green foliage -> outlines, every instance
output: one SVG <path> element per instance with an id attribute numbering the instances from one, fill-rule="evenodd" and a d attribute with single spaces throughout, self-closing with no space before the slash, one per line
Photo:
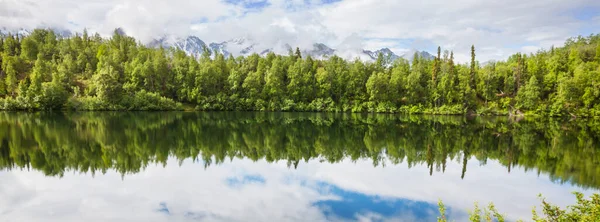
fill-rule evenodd
<path id="1" fill-rule="evenodd" d="M 447 221 L 446 212 L 446 208 L 442 201 L 440 199 L 438 202 L 438 207 L 440 215 L 437 219 L 437 222 L 445 222 Z"/>
<path id="2" fill-rule="evenodd" d="M 524 86 L 518 91 L 517 96 L 517 103 L 518 103 L 517 107 L 522 108 L 529 110 L 532 110 L 536 108 L 540 99 L 540 88 L 538 84 L 539 84 L 536 77 L 532 76 L 525 86 Z"/>
<path id="3" fill-rule="evenodd" d="M 429 60 L 416 54 L 411 62 L 401 58 L 393 61 L 380 54 L 375 62 L 347 61 L 335 56 L 325 60 L 317 60 L 305 55 L 297 48 L 285 56 L 269 53 L 264 57 L 254 54 L 247 57 L 229 57 L 206 50 L 200 58 L 189 57 L 181 50 L 148 48 L 132 38 L 116 32 L 111 38 L 103 39 L 98 35 L 90 36 L 87 32 L 70 38 L 59 38 L 51 30 L 37 29 L 28 36 L 20 38 L 11 34 L 0 37 L 1 56 L 0 97 L 14 99 L 24 109 L 59 109 L 66 104 L 51 104 L 41 101 L 43 84 L 55 81 L 64 88 L 68 98 L 74 97 L 73 101 L 99 101 L 103 109 L 131 109 L 137 93 L 146 90 L 139 95 L 150 95 L 154 98 L 165 98 L 205 110 L 317 111 L 332 112 L 383 112 L 453 114 L 504 115 L 514 113 L 553 116 L 595 117 L 600 113 L 600 38 L 596 35 L 568 40 L 565 46 L 528 55 L 518 53 L 509 57 L 506 61 L 491 62 L 482 66 L 476 59 L 475 47 L 471 46 L 471 60 L 464 64 L 455 64 L 453 52 L 443 51 L 439 47 L 435 59 Z M 176 107 L 164 107 L 166 103 L 154 106 L 139 105 L 145 109 L 180 109 Z M 60 99 L 51 101 L 60 103 L 66 100 Z"/>
<path id="4" fill-rule="evenodd" d="M 492 202 L 487 207 L 483 208 L 483 213 L 481 208 L 479 207 L 478 203 L 475 203 L 473 210 L 469 212 L 469 221 L 474 222 L 479 222 L 483 221 L 488 222 L 504 222 L 505 220 L 503 215 L 498 212 Z M 440 212 L 442 211 L 440 208 Z"/>
<path id="5" fill-rule="evenodd" d="M 42 84 L 41 89 L 41 98 L 39 98 L 39 102 L 40 106 L 44 109 L 61 109 L 67 100 L 69 96 L 67 91 L 63 87 L 62 85 L 57 82 L 47 82 Z"/>
<path id="6" fill-rule="evenodd" d="M 84 96 L 85 97 L 71 98 L 66 102 L 65 107 L 69 110 L 95 111 L 117 110 L 124 109 L 123 107 L 112 105 L 98 97 Z"/>
<path id="7" fill-rule="evenodd" d="M 144 90 L 135 93 L 133 97 L 130 101 L 124 102 L 124 106 L 129 110 L 162 110 L 169 109 L 182 110 L 183 108 L 182 104 L 176 102 L 171 99 L 164 97 L 157 93 L 147 92 Z"/>
<path id="8" fill-rule="evenodd" d="M 594 222 L 600 219 L 600 194 L 593 194 L 589 199 L 585 199 L 584 194 L 577 192 L 573 192 L 577 200 L 576 204 L 562 208 L 547 202 L 544 198 L 540 196 L 542 203 L 542 213 L 541 217 L 534 206 L 532 212 L 532 221 L 539 222 Z M 505 222 L 504 215 L 500 214 L 492 203 L 482 210 L 476 202 L 474 208 L 469 213 L 469 221 L 474 222 L 479 222 L 483 221 L 488 222 Z M 446 217 L 446 208 L 441 199 L 438 203 L 439 215 L 437 222 L 444 222 L 448 221 Z"/>
<path id="9" fill-rule="evenodd" d="M 577 192 L 573 192 L 576 197 L 577 201 L 575 205 L 567 206 L 566 209 L 561 208 L 548 202 L 540 195 L 542 202 L 542 211 L 543 215 L 539 216 L 534 207 L 533 212 L 532 210 L 533 216 L 532 220 L 538 222 L 548 222 L 553 221 L 564 222 L 578 221 L 587 222 L 598 221 L 600 218 L 600 194 L 593 194 L 589 199 L 585 199 L 584 194 Z"/>

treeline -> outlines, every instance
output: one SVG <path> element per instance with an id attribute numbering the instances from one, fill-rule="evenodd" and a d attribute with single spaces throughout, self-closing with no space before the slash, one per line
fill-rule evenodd
<path id="1" fill-rule="evenodd" d="M 298 49 L 285 57 L 271 53 L 263 57 L 256 54 L 245 57 L 225 57 L 220 54 L 212 55 L 207 49 L 200 58 L 191 57 L 179 50 L 147 47 L 116 31 L 110 39 L 104 39 L 97 34 L 90 36 L 87 32 L 68 38 L 61 38 L 50 30 L 36 29 L 28 36 L 8 35 L 1 37 L 0 109 L 148 110 L 190 109 L 211 110 L 309 111 L 456 114 L 473 113 L 488 115 L 531 113 L 548 116 L 600 116 L 600 35 L 568 39 L 564 46 L 540 51 L 534 54 L 514 54 L 505 61 L 491 62 L 483 65 L 476 61 L 475 48 L 471 47 L 471 62 L 457 65 L 452 52 L 438 50 L 435 59 L 424 59 L 415 54 L 411 62 L 400 58 L 394 61 L 381 55 L 375 62 L 348 61 L 335 56 L 325 60 L 318 60 L 302 55 Z"/>
<path id="2" fill-rule="evenodd" d="M 506 167 L 509 172 L 516 167 L 549 175 L 556 182 L 568 182 L 584 187 L 600 188 L 600 165 L 592 163 L 600 162 L 600 157 L 597 153 L 600 142 L 600 123 L 577 121 L 567 122 L 539 121 L 512 123 L 505 118 L 487 119 L 479 118 L 470 120 L 464 117 L 366 114 L 244 112 L 152 112 L 148 113 L 116 112 L 93 113 L 89 112 L 55 113 L 0 112 L 0 170 L 32 168 L 48 175 L 60 176 L 69 171 L 99 173 L 114 170 L 125 175 L 140 172 L 150 164 L 166 164 L 168 158 L 200 160 L 206 167 L 241 158 L 273 162 L 282 161 L 295 168 L 307 161 L 324 161 L 333 163 L 345 160 L 371 160 L 374 166 L 406 163 L 410 166 L 428 166 L 431 175 L 443 173 L 450 161 L 462 163 L 462 177 L 468 177 L 467 161 L 475 157 L 483 164 L 490 160 L 495 160 Z"/>

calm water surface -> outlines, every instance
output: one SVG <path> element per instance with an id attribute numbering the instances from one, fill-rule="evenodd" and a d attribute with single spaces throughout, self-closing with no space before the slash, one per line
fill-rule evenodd
<path id="1" fill-rule="evenodd" d="M 381 115 L 293 113 L 198 113 L 190 112 L 16 113 L 0 112 L 0 221 L 427 221 L 434 221 L 437 216 L 437 202 L 440 198 L 446 203 L 451 219 L 463 221 L 475 201 L 484 204 L 492 202 L 511 219 L 530 219 L 531 208 L 540 202 L 536 195 L 541 193 L 550 201 L 562 206 L 574 203 L 573 190 L 591 194 L 600 189 L 600 123 L 591 121 L 556 122 L 552 121 L 510 121 L 505 118 L 481 118 Z"/>

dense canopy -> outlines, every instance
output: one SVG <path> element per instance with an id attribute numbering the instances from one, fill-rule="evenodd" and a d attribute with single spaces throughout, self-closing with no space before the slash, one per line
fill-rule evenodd
<path id="1" fill-rule="evenodd" d="M 97 35 L 90 36 L 87 32 L 68 38 L 58 37 L 52 30 L 36 29 L 29 36 L 9 35 L 0 37 L 0 109 L 144 110 L 196 109 L 201 110 L 319 111 L 344 112 L 382 112 L 452 114 L 475 113 L 485 115 L 532 113 L 549 116 L 600 116 L 600 35 L 573 38 L 566 41 L 564 46 L 539 51 L 534 54 L 514 54 L 505 61 L 479 63 L 476 59 L 476 47 L 471 48 L 471 62 L 464 64 L 455 63 L 452 52 L 438 50 L 435 59 L 420 58 L 416 53 L 411 62 L 401 58 L 393 61 L 382 55 L 374 62 L 350 61 L 334 56 L 326 60 L 318 60 L 302 55 L 298 49 L 284 56 L 271 53 L 264 56 L 254 54 L 247 57 L 227 57 L 207 51 L 199 58 L 192 57 L 179 50 L 147 47 L 135 40 L 116 31 L 111 38 L 105 39 Z"/>

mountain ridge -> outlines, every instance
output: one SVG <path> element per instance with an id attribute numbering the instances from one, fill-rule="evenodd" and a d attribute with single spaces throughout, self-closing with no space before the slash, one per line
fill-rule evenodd
<path id="1" fill-rule="evenodd" d="M 219 42 L 214 42 L 207 44 L 199 38 L 195 36 L 189 36 L 185 38 L 175 38 L 175 41 L 164 41 L 165 37 L 157 39 L 146 45 L 149 47 L 156 47 L 161 46 L 167 48 L 174 47 L 183 51 L 192 56 L 200 56 L 205 48 L 208 48 L 212 55 L 217 52 L 227 57 L 231 55 L 234 56 L 247 56 L 256 53 L 262 56 L 272 52 L 276 54 L 286 54 L 291 50 L 295 50 L 287 42 L 278 46 L 266 47 L 259 42 L 255 42 L 251 39 L 243 38 L 237 38 Z M 327 59 L 335 55 L 349 59 L 356 59 L 376 61 L 380 52 L 384 57 L 388 57 L 392 60 L 403 58 L 411 61 L 415 52 L 421 57 L 432 60 L 436 57 L 426 51 L 410 50 L 406 53 L 399 55 L 388 48 L 383 48 L 372 51 L 373 50 L 361 49 L 358 53 L 360 54 L 353 53 L 342 55 L 341 51 L 332 48 L 323 43 L 313 43 L 312 47 L 301 49 L 302 55 L 309 55 L 316 59 Z M 274 48 L 280 48 L 276 51 Z"/>
<path id="2" fill-rule="evenodd" d="M 290 44 L 280 42 L 274 45 L 266 45 L 249 37 L 235 38 L 220 42 L 215 42 L 207 43 L 197 36 L 191 35 L 184 37 L 178 37 L 170 35 L 164 35 L 154 39 L 145 45 L 148 47 L 155 48 L 161 47 L 166 48 L 174 48 L 182 50 L 187 54 L 199 58 L 207 48 L 213 57 L 217 53 L 223 54 L 225 57 L 232 56 L 247 56 L 256 53 L 264 57 L 267 53 L 283 54 L 287 54 L 295 49 Z M 380 53 L 385 57 L 389 57 L 392 61 L 401 58 L 412 60 L 415 52 L 421 57 L 428 59 L 435 59 L 433 55 L 426 51 L 410 50 L 406 53 L 399 55 L 388 48 L 383 48 L 375 50 L 363 49 L 359 49 L 356 51 L 350 51 L 338 50 L 323 43 L 316 42 L 312 44 L 310 48 L 304 48 L 300 50 L 303 55 L 309 55 L 314 58 L 324 60 L 329 58 L 335 55 L 350 60 L 355 59 L 371 61 L 376 61 Z M 28 35 L 32 32 L 27 29 L 20 29 L 11 31 L 2 26 L 0 29 L 0 35 L 5 35 L 12 33 L 24 36 Z M 56 35 L 66 38 L 76 35 L 69 30 L 62 29 L 47 28 L 54 31 Z M 127 35 L 123 29 L 119 28 L 115 31 L 121 35 Z"/>

